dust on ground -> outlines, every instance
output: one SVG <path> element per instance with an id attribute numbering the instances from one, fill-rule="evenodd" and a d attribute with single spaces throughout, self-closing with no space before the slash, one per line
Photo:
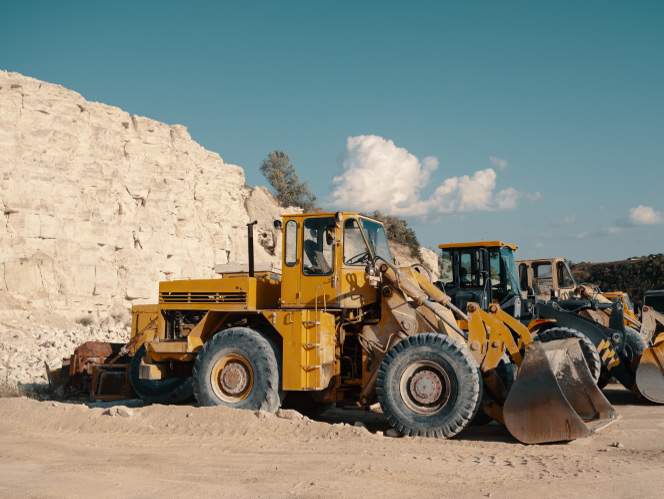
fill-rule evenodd
<path id="1" fill-rule="evenodd" d="M 369 427 L 348 425 L 358 414 L 339 411 L 327 415 L 328 422 L 312 421 L 290 410 L 275 415 L 222 408 L 201 408 L 188 406 L 100 407 L 17 398 L 0 398 L 0 496 L 7 497 L 210 497 L 472 497 L 660 497 L 664 486 L 664 408 L 640 403 L 634 395 L 616 387 L 606 391 L 623 418 L 594 437 L 567 444 L 529 446 L 516 443 L 500 425 L 471 428 L 453 440 L 386 437 L 376 416 L 364 420 Z"/>

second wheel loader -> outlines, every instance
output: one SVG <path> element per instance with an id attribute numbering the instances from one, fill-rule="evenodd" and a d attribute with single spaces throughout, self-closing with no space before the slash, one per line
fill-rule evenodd
<path id="1" fill-rule="evenodd" d="M 144 398 L 156 397 L 178 399 L 192 392 L 200 405 L 223 405 L 240 409 L 276 411 L 282 404 L 305 400 L 313 405 L 331 403 L 367 407 L 378 402 L 389 423 L 403 434 L 450 438 L 465 430 L 480 409 L 506 426 L 515 438 L 526 443 L 567 441 L 586 436 L 614 421 L 618 415 L 593 382 L 577 338 L 543 344 L 535 342 L 527 328 L 496 305 L 485 309 L 471 300 L 461 311 L 418 267 L 396 268 L 388 246 L 382 223 L 354 212 L 286 215 L 277 225 L 283 233 L 282 274 L 254 270 L 252 224 L 248 225 L 249 261 L 247 271 L 230 271 L 215 279 L 168 281 L 159 283 L 159 303 L 133 307 L 132 341 L 120 353 L 131 353 L 129 378 L 136 392 Z"/>
<path id="2" fill-rule="evenodd" d="M 646 323 L 638 322 L 639 331 L 629 327 L 635 321 L 626 316 L 624 303 L 582 293 L 590 291 L 581 285 L 581 295 L 575 296 L 572 288 L 577 287 L 564 260 L 539 260 L 521 261 L 519 275 L 514 257 L 517 245 L 500 241 L 481 241 L 462 243 L 448 243 L 440 245 L 449 269 L 448 276 L 439 285 L 459 307 L 469 300 L 477 301 L 486 307 L 495 302 L 525 323 L 538 341 L 545 342 L 575 337 L 579 339 L 592 375 L 602 388 L 612 376 L 629 389 L 656 403 L 664 403 L 664 317 L 646 308 Z M 530 298 L 524 301 L 521 285 L 528 286 L 534 277 L 539 278 L 548 291 L 555 289 L 552 299 L 539 299 L 529 287 Z M 548 262 L 548 269 L 542 270 L 544 262 Z"/>

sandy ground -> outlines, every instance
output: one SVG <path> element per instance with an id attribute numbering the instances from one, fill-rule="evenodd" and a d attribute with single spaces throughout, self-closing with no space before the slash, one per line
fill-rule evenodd
<path id="1" fill-rule="evenodd" d="M 594 437 L 562 445 L 525 446 L 513 441 L 499 425 L 472 428 L 452 441 L 412 438 L 389 438 L 377 432 L 382 422 L 367 418 L 370 430 L 341 423 L 314 422 L 287 410 L 283 417 L 217 408 L 151 406 L 131 409 L 131 416 L 103 414 L 107 409 L 21 398 L 0 398 L 0 497 L 174 497 L 178 496 L 273 497 L 552 497 L 661 497 L 664 486 L 664 407 L 640 404 L 632 394 L 616 388 L 606 392 L 623 418 Z M 346 412 L 328 416 L 334 420 L 346 416 Z"/>

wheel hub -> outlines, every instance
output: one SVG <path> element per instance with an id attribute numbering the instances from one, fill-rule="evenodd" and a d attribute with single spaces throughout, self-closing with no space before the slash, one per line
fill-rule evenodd
<path id="1" fill-rule="evenodd" d="M 229 353 L 218 359 L 214 365 L 210 377 L 211 386 L 215 394 L 222 400 L 230 404 L 234 404 L 246 399 L 249 395 L 253 388 L 254 376 L 251 364 L 244 356 L 234 353 Z"/>
<path id="2" fill-rule="evenodd" d="M 246 389 L 249 379 L 249 374 L 246 366 L 236 361 L 230 361 L 222 370 L 220 377 L 220 384 L 223 391 L 230 395 L 237 395 Z"/>
<path id="3" fill-rule="evenodd" d="M 426 415 L 432 414 L 440 410 L 449 400 L 451 393 L 451 383 L 448 375 L 443 367 L 434 362 L 428 361 L 420 361 L 412 364 L 406 368 L 401 377 L 400 384 L 400 390 L 403 401 L 410 409 L 419 414 Z"/>
<path id="4" fill-rule="evenodd" d="M 432 404 L 441 396 L 443 389 L 442 382 L 438 374 L 431 370 L 427 369 L 423 369 L 417 373 L 410 379 L 409 386 L 410 391 L 416 401 L 422 404 Z"/>

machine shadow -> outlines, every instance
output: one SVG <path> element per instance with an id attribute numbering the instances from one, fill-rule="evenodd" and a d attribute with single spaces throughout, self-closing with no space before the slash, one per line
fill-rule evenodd
<path id="1" fill-rule="evenodd" d="M 379 431 L 384 432 L 390 429 L 390 425 L 384 415 L 370 411 L 354 408 L 331 408 L 311 419 L 332 424 L 339 423 L 362 426 L 372 433 L 375 433 Z M 491 423 L 482 425 L 472 425 L 467 428 L 458 435 L 455 440 L 513 443 L 518 443 L 509 433 L 503 425 L 496 423 Z"/>
<path id="2" fill-rule="evenodd" d="M 617 406 L 636 405 L 641 406 L 656 405 L 644 399 L 636 393 L 617 384 L 611 384 L 602 391 L 612 405 Z"/>

